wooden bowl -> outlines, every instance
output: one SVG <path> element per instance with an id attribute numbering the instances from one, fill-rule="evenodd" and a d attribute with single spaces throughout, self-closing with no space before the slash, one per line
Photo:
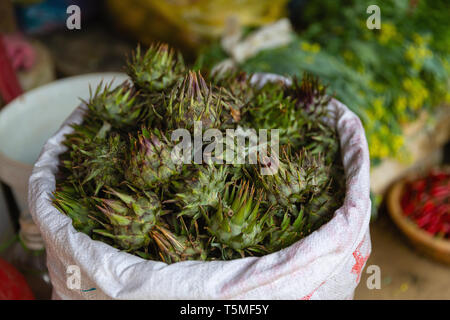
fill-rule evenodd
<path id="1" fill-rule="evenodd" d="M 440 262 L 450 265 L 450 240 L 436 238 L 417 226 L 414 222 L 404 215 L 401 205 L 401 198 L 405 184 L 410 181 L 414 180 L 415 176 L 409 178 L 405 178 L 395 183 L 392 187 L 387 196 L 387 204 L 389 213 L 393 221 L 418 251 Z"/>

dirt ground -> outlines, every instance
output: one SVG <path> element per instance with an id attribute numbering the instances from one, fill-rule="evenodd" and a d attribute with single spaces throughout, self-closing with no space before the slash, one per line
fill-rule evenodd
<path id="1" fill-rule="evenodd" d="M 385 212 L 382 212 L 377 220 L 371 224 L 372 253 L 363 272 L 360 283 L 355 293 L 355 300 L 382 299 L 450 299 L 450 266 L 445 265 L 434 261 L 416 252 L 406 239 L 396 227 Z M 367 280 L 371 273 L 367 273 L 367 267 L 371 265 L 379 265 L 381 272 L 381 289 L 374 289 L 370 290 L 367 285 Z"/>

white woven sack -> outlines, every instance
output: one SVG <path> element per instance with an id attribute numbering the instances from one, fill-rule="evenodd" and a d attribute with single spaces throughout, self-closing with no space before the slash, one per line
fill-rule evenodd
<path id="1" fill-rule="evenodd" d="M 346 178 L 346 194 L 343 206 L 337 210 L 331 220 L 307 237 L 280 251 L 261 257 L 250 257 L 228 261 L 187 261 L 168 265 L 162 262 L 148 261 L 114 248 L 102 242 L 94 240 L 73 228 L 71 219 L 57 210 L 51 203 L 52 193 L 55 188 L 55 176 L 58 166 L 58 155 L 67 150 L 62 144 L 65 134 L 71 132 L 70 123 L 81 123 L 84 109 L 79 107 L 66 121 L 58 132 L 46 143 L 29 179 L 29 201 L 31 213 L 43 236 L 47 252 L 47 263 L 53 288 L 53 299 L 353 299 L 354 290 L 360 281 L 360 275 L 371 250 L 369 226 L 371 204 L 369 194 L 369 173 L 370 165 L 368 148 L 362 125 L 358 117 L 339 101 L 332 100 L 329 105 L 331 112 L 329 123 L 336 126 L 339 136 Z M 73 277 L 78 275 L 80 269 L 81 286 Z"/>

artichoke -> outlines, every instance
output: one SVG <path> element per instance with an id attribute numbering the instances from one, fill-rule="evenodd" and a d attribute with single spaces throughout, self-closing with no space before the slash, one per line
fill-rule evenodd
<path id="1" fill-rule="evenodd" d="M 181 55 L 170 48 L 169 48 L 167 44 L 158 44 L 149 48 L 145 54 L 142 54 L 140 46 L 138 46 L 136 52 L 129 61 L 127 67 L 127 72 L 131 79 L 138 89 L 150 93 L 150 94 L 168 89 L 178 81 L 183 76 L 185 68 L 183 60 Z"/>
<path id="2" fill-rule="evenodd" d="M 136 139 L 131 137 L 129 159 L 124 174 L 126 180 L 136 187 L 143 189 L 151 188 L 157 186 L 169 183 L 173 177 L 179 174 L 181 170 L 181 165 L 173 158 L 172 153 L 173 147 L 169 140 L 157 130 L 151 131 L 143 128 Z"/>
<path id="3" fill-rule="evenodd" d="M 208 232 L 213 236 L 217 246 L 221 249 L 222 255 L 225 259 L 233 257 L 233 250 L 244 256 L 244 252 L 265 252 L 265 248 L 260 244 L 266 236 L 271 230 L 270 227 L 266 227 L 266 223 L 270 215 L 268 211 L 263 212 L 260 208 L 263 193 L 259 193 L 257 200 L 254 202 L 255 188 L 250 186 L 250 182 L 243 181 L 240 185 L 227 188 L 213 213 L 209 215 L 205 214 Z"/>
<path id="4" fill-rule="evenodd" d="M 106 237 L 113 239 L 118 246 L 126 251 L 135 250 L 149 245 L 150 241 L 150 232 L 157 222 L 158 217 L 162 211 L 161 203 L 156 194 L 149 192 L 145 192 L 142 194 L 137 193 L 131 195 L 110 189 L 110 194 L 115 197 L 111 199 L 97 199 L 100 203 L 97 207 L 104 215 L 106 222 L 101 223 L 104 229 L 95 229 L 94 232 Z"/>

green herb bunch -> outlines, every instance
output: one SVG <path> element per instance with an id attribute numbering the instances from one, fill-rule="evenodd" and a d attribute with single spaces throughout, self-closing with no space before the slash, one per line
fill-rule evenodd
<path id="1" fill-rule="evenodd" d="M 310 1 L 292 0 L 290 7 L 290 15 L 297 31 L 292 33 L 292 41 L 285 46 L 264 50 L 240 63 L 239 69 L 248 72 L 267 72 L 290 76 L 300 75 L 306 71 L 317 76 L 328 85 L 330 90 L 362 119 L 368 140 L 372 164 L 377 166 L 385 157 L 407 162 L 409 157 L 404 147 L 404 126 L 417 119 L 422 112 L 428 111 L 431 116 L 433 108 L 450 103 L 449 86 L 450 62 L 450 21 L 448 11 L 448 0 L 422 0 L 418 1 L 400 0 L 373 1 L 365 0 L 328 0 Z M 197 63 L 198 68 L 209 68 L 229 57 L 217 42 L 204 50 Z M 366 12 L 369 5 L 379 5 L 381 22 L 380 29 L 369 29 L 366 23 L 371 14 Z"/>

